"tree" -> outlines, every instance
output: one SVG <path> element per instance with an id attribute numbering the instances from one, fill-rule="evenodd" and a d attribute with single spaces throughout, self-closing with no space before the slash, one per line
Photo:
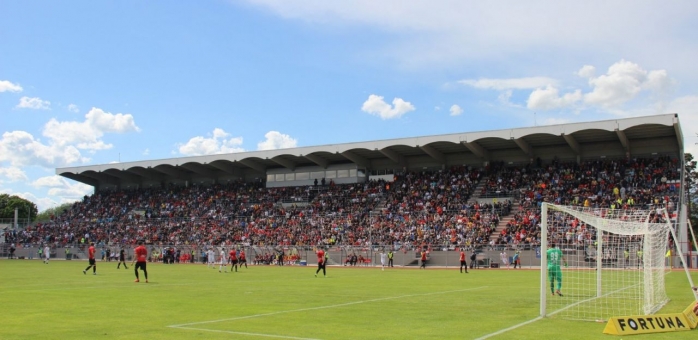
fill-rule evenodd
<path id="1" fill-rule="evenodd" d="M 65 211 L 70 209 L 74 203 L 65 203 L 57 207 L 47 209 L 41 212 L 37 215 L 36 221 L 46 221 L 50 220 L 52 216 L 58 216 L 64 213 Z"/>
<path id="2" fill-rule="evenodd" d="M 35 220 L 38 213 L 38 207 L 32 202 L 15 195 L 11 196 L 7 194 L 0 194 L 0 219 L 14 219 L 15 209 L 16 207 L 18 210 L 18 219 L 24 221 L 31 223 L 31 221 Z"/>

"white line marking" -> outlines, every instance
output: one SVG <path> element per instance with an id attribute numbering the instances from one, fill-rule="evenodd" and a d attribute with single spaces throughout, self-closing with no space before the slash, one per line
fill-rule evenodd
<path id="1" fill-rule="evenodd" d="M 638 285 L 634 285 L 627 287 L 623 287 L 619 289 L 605 294 L 599 297 L 594 297 L 571 304 L 553 312 L 547 314 L 547 316 L 552 316 L 559 313 L 576 306 L 589 301 L 600 298 L 617 293 L 617 292 L 631 288 Z M 493 336 L 499 335 L 522 326 L 523 326 L 540 320 L 544 318 L 540 316 L 539 317 L 507 328 L 484 336 L 476 339 L 479 340 L 486 339 Z"/>
<path id="2" fill-rule="evenodd" d="M 73 285 L 76 283 L 74 282 L 59 282 L 57 283 L 40 283 L 36 284 L 16 285 L 6 285 L 0 286 L 0 288 L 4 289 L 15 288 L 39 287 L 45 286 L 49 286 L 53 287 L 61 285 Z"/>
<path id="3" fill-rule="evenodd" d="M 509 331 L 517 328 L 540 320 L 544 318 L 539 316 L 539 317 L 533 319 L 510 327 L 493 333 L 488 334 L 476 339 L 477 340 L 487 339 L 487 338 L 498 335 L 502 334 Z"/>
<path id="4" fill-rule="evenodd" d="M 172 328 L 182 328 L 185 326 L 223 322 L 254 318 L 281 314 L 298 312 L 315 310 L 333 308 L 341 307 L 359 304 L 381 301 L 410 297 L 423 296 L 469 291 L 488 287 L 483 285 L 482 287 L 470 288 L 468 289 L 418 294 L 405 295 L 367 300 L 351 302 L 340 304 L 315 307 L 281 311 L 259 314 L 236 317 L 232 318 L 204 321 L 166 326 Z"/>
<path id="5" fill-rule="evenodd" d="M 90 289 L 117 289 L 134 287 L 145 286 L 156 288 L 166 286 L 184 286 L 195 285 L 193 284 L 150 284 L 152 283 L 144 284 L 136 284 L 131 281 L 131 283 L 125 283 L 121 285 L 114 285 L 106 286 L 108 285 L 98 286 L 92 286 L 70 287 L 57 288 L 35 289 L 30 289 L 24 290 L 20 289 L 14 291 L 23 292 L 32 292 L 55 291 L 71 290 Z"/>
<path id="6" fill-rule="evenodd" d="M 627 287 L 622 287 L 616 290 L 609 292 L 597 297 L 598 296 L 593 296 L 587 299 L 578 301 L 562 308 L 560 309 L 546 314 L 549 316 L 551 316 L 562 312 L 566 310 L 584 303 L 597 299 L 603 298 L 614 294 L 621 291 L 633 288 L 634 287 L 639 286 L 639 284 L 635 284 Z"/>
<path id="7" fill-rule="evenodd" d="M 320 340 L 313 338 L 305 338 L 289 336 L 275 335 L 270 334 L 254 333 L 245 332 L 229 331 L 224 330 L 206 329 L 197 328 L 189 327 L 173 327 L 174 328 L 180 329 L 193 330 L 213 332 L 233 334 L 246 335 L 266 337 L 279 338 L 289 339 L 308 340 Z M 169 326 L 167 327 L 171 327 L 173 326 Z"/>

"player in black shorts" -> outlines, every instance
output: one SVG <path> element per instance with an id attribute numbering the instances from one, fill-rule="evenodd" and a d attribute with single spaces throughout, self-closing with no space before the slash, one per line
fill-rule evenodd
<path id="1" fill-rule="evenodd" d="M 238 259 L 240 269 L 244 263 L 245 267 L 246 269 L 247 267 L 246 255 L 244 250 L 245 249 L 241 250 Z"/>
<path id="2" fill-rule="evenodd" d="M 138 271 L 140 268 L 143 272 L 145 277 L 146 283 L 148 283 L 148 275 L 146 267 L 147 255 L 147 250 L 144 245 L 144 241 L 139 241 L 134 253 L 135 253 L 135 257 L 134 261 L 135 265 L 134 269 L 136 278 L 135 282 L 139 282 L 139 275 Z"/>
<path id="3" fill-rule="evenodd" d="M 95 254 L 96 250 L 94 244 L 94 242 L 90 242 L 90 246 L 88 249 L 88 255 L 89 263 L 88 267 L 84 270 L 83 269 L 83 274 L 87 274 L 86 273 L 91 267 L 93 270 L 93 275 L 96 275 L 96 267 Z"/>
<path id="4" fill-rule="evenodd" d="M 229 253 L 229 255 L 228 259 L 231 265 L 231 274 L 233 271 L 237 272 L 238 266 L 238 262 L 236 250 L 233 247 Z"/>
<path id="5" fill-rule="evenodd" d="M 125 269 L 128 269 L 125 261 L 125 250 L 123 249 L 121 249 L 119 253 L 119 264 L 117 265 L 117 269 L 119 269 L 121 264 L 123 263 Z"/>

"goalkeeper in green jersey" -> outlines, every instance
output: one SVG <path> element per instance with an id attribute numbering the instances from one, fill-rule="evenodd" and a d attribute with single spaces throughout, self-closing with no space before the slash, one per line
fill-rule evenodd
<path id="1" fill-rule="evenodd" d="M 548 277 L 550 282 L 550 286 L 551 292 L 553 296 L 556 294 L 560 296 L 563 296 L 560 290 L 562 286 L 562 273 L 560 265 L 563 261 L 566 268 L 568 264 L 561 250 L 557 248 L 555 243 L 551 243 L 551 248 L 547 250 L 546 255 L 548 270 Z M 555 283 L 557 280 L 557 289 L 555 289 Z"/>

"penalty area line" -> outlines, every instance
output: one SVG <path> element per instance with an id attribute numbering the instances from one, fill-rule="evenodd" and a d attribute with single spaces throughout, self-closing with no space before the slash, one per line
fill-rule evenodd
<path id="1" fill-rule="evenodd" d="M 489 338 L 494 336 L 499 335 L 523 326 L 533 323 L 542 319 L 544 318 L 539 316 L 539 317 L 524 322 L 507 328 L 501 330 L 493 333 L 488 334 L 478 338 L 476 338 L 476 340 L 480 340 Z"/>
<path id="2" fill-rule="evenodd" d="M 540 315 L 539 317 L 510 327 L 484 336 L 476 339 L 477 340 L 486 339 L 492 336 L 496 336 L 517 328 L 543 319 Z M 557 314 L 566 310 L 597 298 L 593 297 L 588 299 L 579 301 L 560 309 L 553 312 L 547 314 L 547 316 L 551 316 Z M 610 292 L 601 296 L 601 297 L 605 297 L 614 294 L 623 290 L 630 289 L 638 285 L 632 285 L 634 286 L 620 288 L 620 289 Z"/>
<path id="3" fill-rule="evenodd" d="M 447 291 L 405 295 L 357 301 L 339 304 L 289 310 L 243 316 L 231 318 L 205 321 L 165 326 L 171 328 L 183 328 L 186 326 L 224 322 L 227 321 L 233 321 L 268 316 L 290 313 L 324 309 L 335 308 L 360 304 L 374 302 L 404 298 L 435 295 L 469 291 L 478 289 L 487 288 L 487 286 L 483 286 L 467 289 Z"/>

